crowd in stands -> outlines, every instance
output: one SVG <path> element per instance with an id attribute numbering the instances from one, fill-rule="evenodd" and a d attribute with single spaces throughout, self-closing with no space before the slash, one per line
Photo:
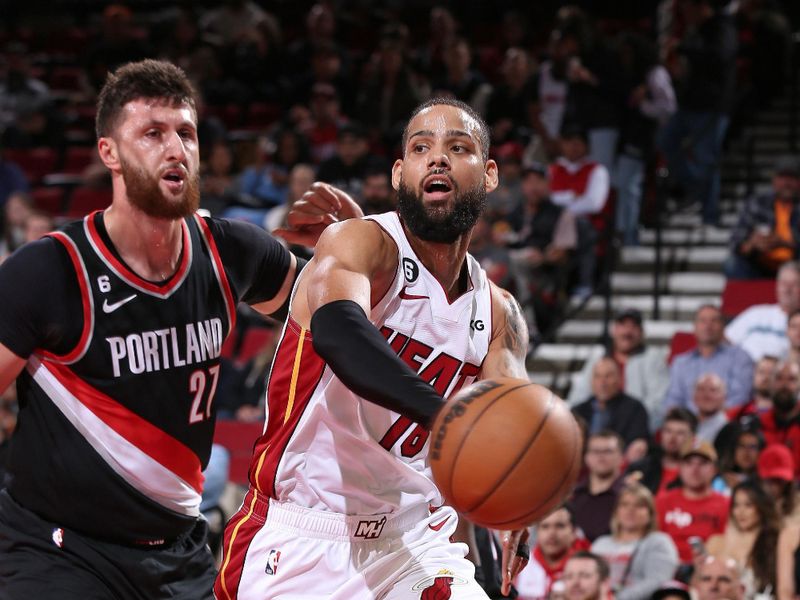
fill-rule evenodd
<path id="1" fill-rule="evenodd" d="M 110 182 L 93 149 L 94 97 L 109 69 L 147 56 L 170 59 L 187 71 L 200 92 L 201 204 L 211 215 L 245 220 L 271 231 L 283 225 L 289 208 L 318 179 L 350 193 L 369 215 L 395 208 L 389 168 L 399 154 L 402 125 L 418 102 L 433 95 L 451 95 L 472 105 L 489 123 L 501 180 L 473 234 L 471 249 L 494 281 L 517 295 L 534 330 L 545 332 L 557 324 L 568 299 L 590 297 L 602 277 L 602 259 L 620 245 L 638 246 L 641 227 L 653 218 L 654 166 L 668 165 L 670 194 L 698 207 L 707 226 L 719 224 L 721 155 L 749 111 L 765 107 L 782 94 L 789 59 L 794 3 L 765 0 L 689 0 L 598 3 L 358 2 L 278 3 L 231 0 L 224 3 L 84 3 L 76 15 L 62 10 L 41 21 L 17 7 L 0 27 L 3 51 L 0 75 L 0 258 L 62 223 L 109 204 Z M 518 598 L 689 598 L 689 585 L 696 598 L 800 597 L 800 507 L 795 490 L 800 467 L 800 193 L 800 160 L 787 156 L 773 164 L 770 190 L 747 200 L 732 235 L 724 272 L 730 279 L 775 279 L 775 303 L 753 306 L 734 317 L 712 302 L 696 310 L 690 348 L 674 356 L 648 342 L 643 313 L 625 306 L 612 317 L 608 346 L 589 355 L 566 398 L 586 433 L 584 475 L 568 502 L 537 524 L 531 562 L 516 582 Z M 226 341 L 216 401 L 219 418 L 257 424 L 263 420 L 265 381 L 280 331 L 243 307 L 234 332 Z M 236 456 L 221 444 L 212 452 L 204 510 L 214 510 Z M 13 433 L 16 412 L 13 386 L 0 397 L 0 475 L 5 440 Z"/>

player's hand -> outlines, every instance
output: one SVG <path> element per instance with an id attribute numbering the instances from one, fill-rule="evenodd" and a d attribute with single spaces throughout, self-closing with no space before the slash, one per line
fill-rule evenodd
<path id="1" fill-rule="evenodd" d="M 510 592 L 511 584 L 518 574 L 528 563 L 530 556 L 530 549 L 528 545 L 529 532 L 527 528 L 517 530 L 501 532 L 502 552 L 502 579 L 501 594 L 506 595 Z"/>
<path id="2" fill-rule="evenodd" d="M 329 184 L 315 181 L 300 199 L 294 203 L 287 216 L 287 227 L 277 229 L 272 233 L 285 239 L 288 243 L 309 246 L 314 246 L 323 230 L 330 224 L 351 218 L 357 218 L 363 216 L 363 212 L 354 199 L 345 192 Z"/>

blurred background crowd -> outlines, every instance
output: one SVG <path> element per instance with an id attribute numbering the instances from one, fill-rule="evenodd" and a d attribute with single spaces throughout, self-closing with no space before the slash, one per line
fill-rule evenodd
<path id="1" fill-rule="evenodd" d="M 544 381 L 566 397 L 586 431 L 585 476 L 568 503 L 537 526 L 532 562 L 517 582 L 519 598 L 689 598 L 800 597 L 800 506 L 795 491 L 800 464 L 800 175 L 796 142 L 799 3 L 788 0 L 447 1 L 398 0 L 167 2 L 144 0 L 122 3 L 58 0 L 44 10 L 4 1 L 0 35 L 0 258 L 63 223 L 110 204 L 110 179 L 95 154 L 94 105 L 107 72 L 126 62 L 151 57 L 172 60 L 186 71 L 200 92 L 201 206 L 214 216 L 247 220 L 270 231 L 284 224 L 289 207 L 318 179 L 351 193 L 367 214 L 394 210 L 389 168 L 400 152 L 401 130 L 415 105 L 432 96 L 453 96 L 473 106 L 489 124 L 501 181 L 474 232 L 470 248 L 494 281 L 517 295 L 532 329 L 530 368 L 535 381 L 543 364 L 569 354 L 566 379 Z M 243 307 L 235 331 L 226 341 L 217 397 L 219 428 L 203 506 L 212 519 L 225 520 L 231 488 L 245 482 L 246 462 L 263 418 L 265 379 L 276 344 L 276 329 Z M 654 283 L 630 297 L 615 270 L 638 257 Z M 0 397 L 0 461 L 16 420 L 14 388 Z M 572 320 L 595 310 L 604 320 L 580 342 L 562 343 Z M 693 260 L 711 262 L 713 275 L 688 280 L 684 298 L 666 295 Z M 684 320 L 664 334 L 658 302 Z M 492 597 L 500 597 L 492 570 L 484 565 L 481 576 Z M 674 263 L 667 283 L 658 284 L 664 257 Z M 491 565 L 492 538 L 483 541 Z"/>

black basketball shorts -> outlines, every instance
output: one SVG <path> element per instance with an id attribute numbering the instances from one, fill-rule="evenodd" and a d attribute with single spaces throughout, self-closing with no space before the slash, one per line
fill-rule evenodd
<path id="1" fill-rule="evenodd" d="M 139 548 L 110 543 L 87 537 L 44 520 L 17 504 L 3 489 L 0 493 L 0 600 L 155 600 L 160 599 L 211 600 L 215 571 L 214 560 L 206 544 L 207 526 L 205 520 L 199 518 L 195 527 L 171 544 L 155 548 Z"/>

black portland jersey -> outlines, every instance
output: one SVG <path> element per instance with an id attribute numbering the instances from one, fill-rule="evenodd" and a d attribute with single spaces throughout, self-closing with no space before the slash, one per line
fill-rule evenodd
<path id="1" fill-rule="evenodd" d="M 160 286 L 138 277 L 113 253 L 98 230 L 95 214 L 50 235 L 64 245 L 76 271 L 82 300 L 83 329 L 78 344 L 63 356 L 39 349 L 30 357 L 18 387 L 25 408 L 13 441 L 9 470 L 12 474 L 10 492 L 22 505 L 61 525 L 103 538 L 154 543 L 186 531 L 197 517 L 203 480 L 202 471 L 208 459 L 214 427 L 212 404 L 219 373 L 219 358 L 224 339 L 235 323 L 235 300 L 207 221 L 197 216 L 182 221 L 183 241 L 179 267 L 171 280 Z M 33 468 L 36 475 L 14 477 L 14 473 Z"/>

